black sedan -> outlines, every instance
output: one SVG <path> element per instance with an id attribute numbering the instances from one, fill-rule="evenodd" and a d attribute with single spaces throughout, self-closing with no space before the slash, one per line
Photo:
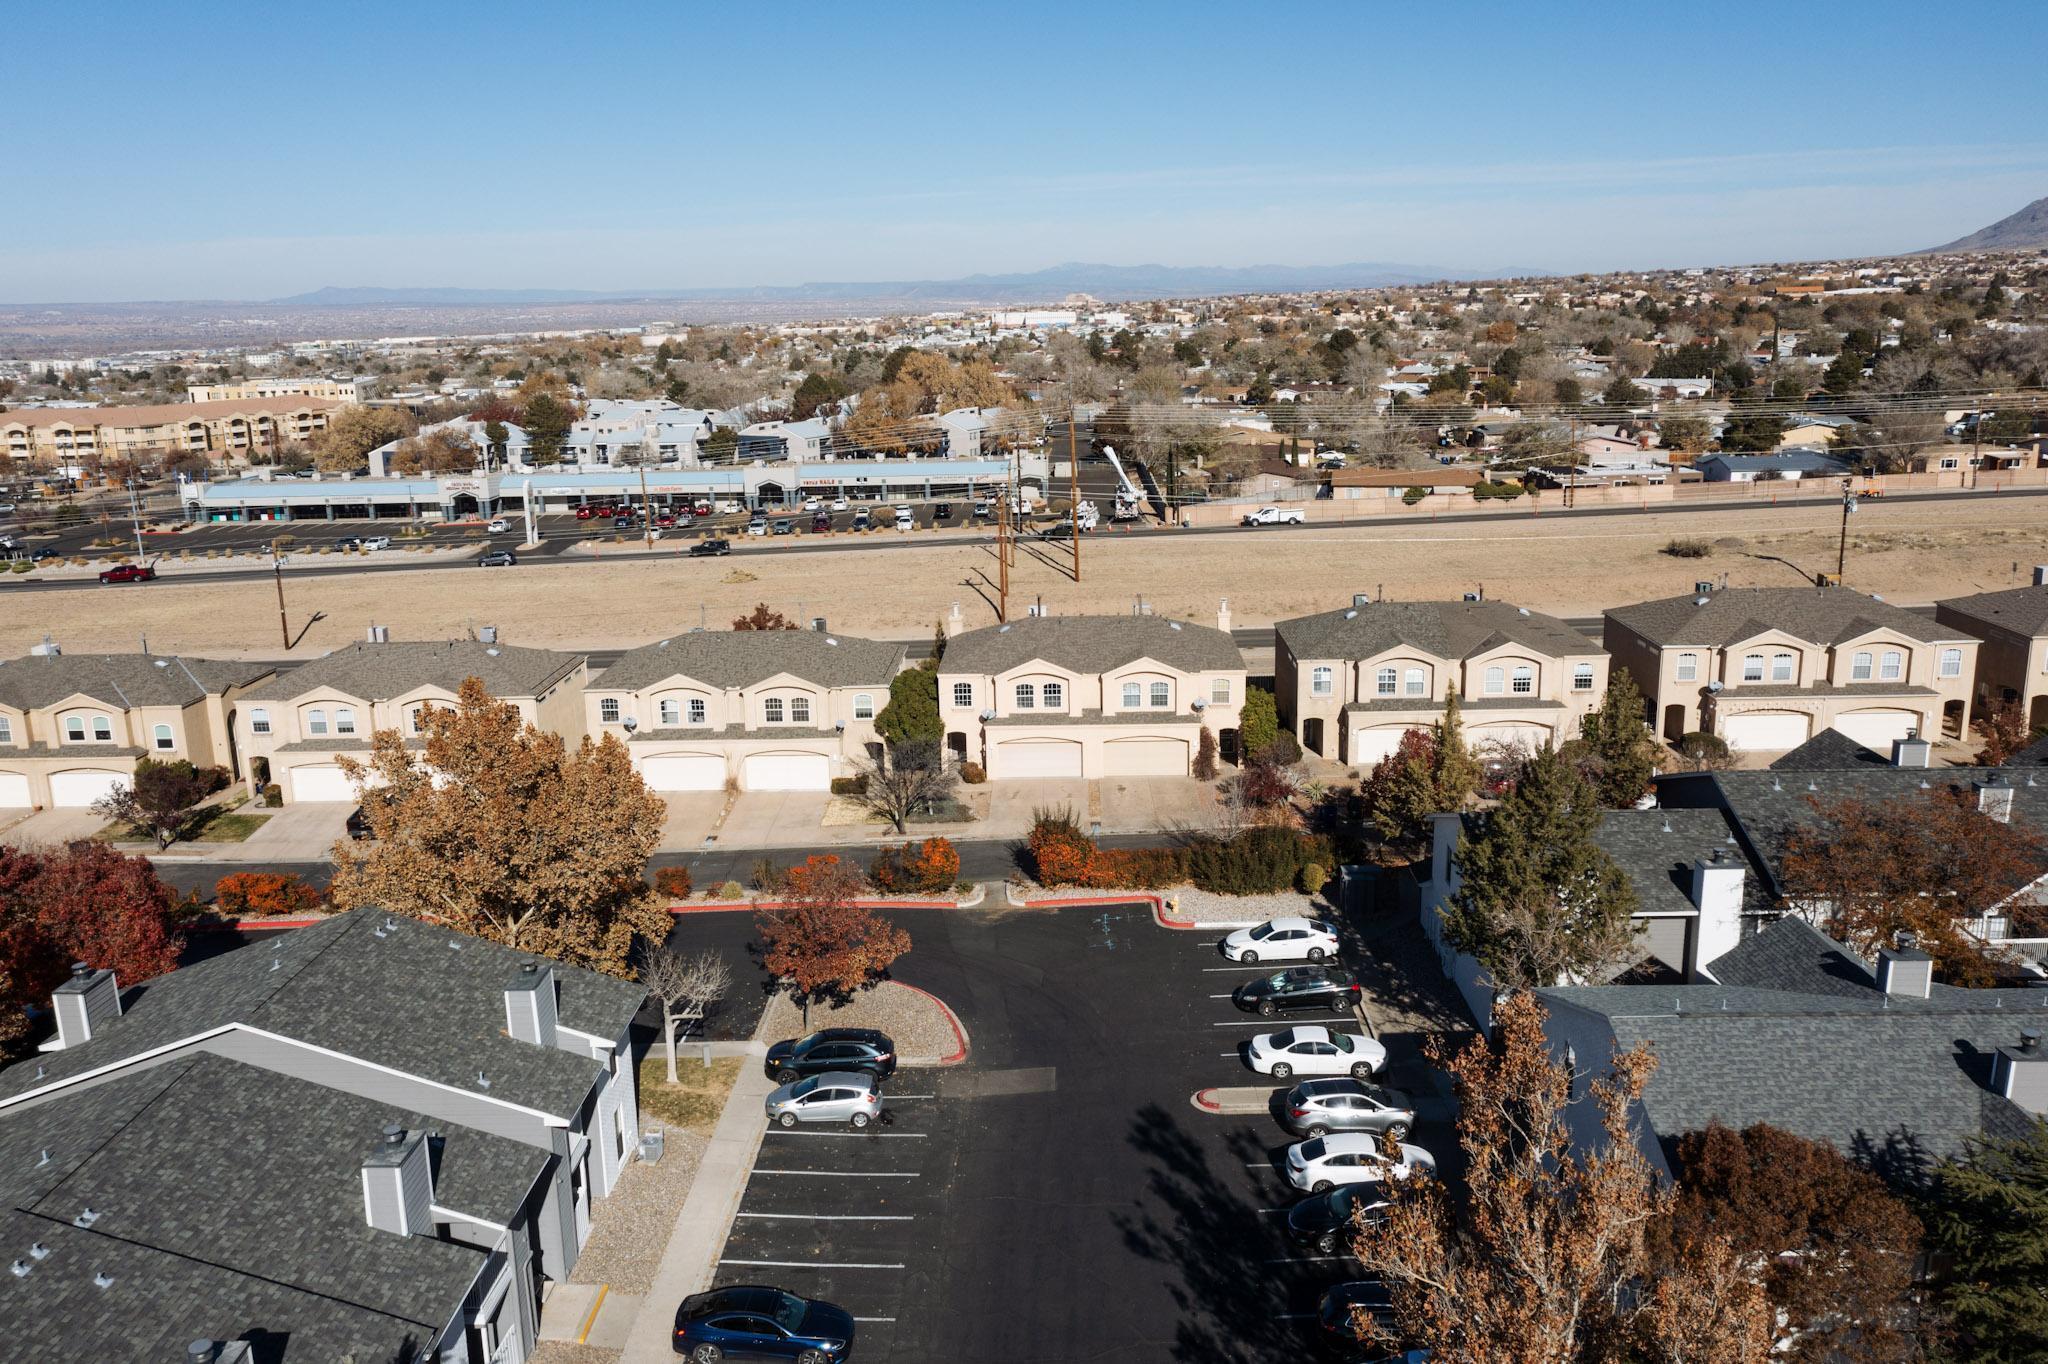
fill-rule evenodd
<path id="1" fill-rule="evenodd" d="M 688 553 L 694 557 L 708 557 L 728 555 L 731 548 L 730 541 L 722 538 L 707 538 L 692 546 Z"/>
<path id="2" fill-rule="evenodd" d="M 1344 1349 L 1359 1342 L 1360 1318 L 1369 1318 L 1386 1329 L 1395 1326 L 1391 1296 L 1386 1285 L 1378 1280 L 1362 1280 L 1337 1284 L 1325 1293 L 1318 1307 L 1318 1320 L 1328 1345 Z"/>
<path id="3" fill-rule="evenodd" d="M 672 1349 L 695 1364 L 710 1364 L 727 1358 L 792 1360 L 802 1364 L 840 1364 L 851 1357 L 855 1326 L 852 1316 L 838 1307 L 769 1287 L 744 1286 L 719 1289 L 685 1298 L 677 1310 Z"/>
<path id="4" fill-rule="evenodd" d="M 890 1038 L 878 1030 L 859 1028 L 826 1028 L 799 1039 L 778 1042 L 767 1051 L 765 1074 L 783 1085 L 807 1076 L 829 1072 L 865 1072 L 884 1080 L 890 1076 L 896 1067 L 895 1047 Z"/>
<path id="5" fill-rule="evenodd" d="M 1362 996 L 1361 988 L 1343 972 L 1327 966 L 1308 966 L 1291 968 L 1247 982 L 1233 991 L 1232 1000 L 1239 1009 L 1269 1017 L 1277 1012 L 1322 1009 L 1341 1014 L 1354 1011 Z"/>
<path id="6" fill-rule="evenodd" d="M 954 506 L 950 503 L 943 502 L 936 504 L 933 510 L 933 518 L 934 522 L 951 521 L 954 516 Z"/>
<path id="7" fill-rule="evenodd" d="M 1363 1222 L 1374 1223 L 1384 1220 L 1387 1205 L 1384 1184 L 1376 1182 L 1341 1185 L 1296 1204 L 1288 1213 L 1286 1227 L 1288 1235 L 1296 1244 L 1316 1249 L 1319 1253 L 1330 1254 L 1336 1250 L 1361 1212 Z"/>

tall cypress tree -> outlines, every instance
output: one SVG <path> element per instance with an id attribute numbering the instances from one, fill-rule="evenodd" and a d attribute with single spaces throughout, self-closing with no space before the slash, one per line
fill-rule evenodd
<path id="1" fill-rule="evenodd" d="M 1645 720 L 1641 693 L 1627 669 L 1614 670 L 1600 707 L 1586 717 L 1581 730 L 1595 765 L 1594 780 L 1601 803 L 1611 808 L 1627 808 L 1650 789 L 1651 779 L 1657 769 L 1657 746 Z"/>
<path id="2" fill-rule="evenodd" d="M 1481 962 L 1496 989 L 1510 991 L 1550 987 L 1567 979 L 1585 979 L 1626 961 L 1631 954 L 1636 893 L 1621 869 L 1593 840 L 1603 814 L 1594 786 L 1548 745 L 1533 758 L 1512 791 L 1467 834 L 1457 854 L 1461 888 L 1443 912 L 1446 941 Z"/>
<path id="3" fill-rule="evenodd" d="M 1460 810 L 1478 788 L 1482 769 L 1463 738 L 1461 704 L 1455 688 L 1449 693 L 1442 719 L 1433 726 L 1435 745 L 1432 772 L 1438 811 Z"/>

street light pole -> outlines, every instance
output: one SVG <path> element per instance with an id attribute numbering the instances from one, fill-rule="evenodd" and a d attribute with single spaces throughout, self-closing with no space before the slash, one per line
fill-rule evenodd
<path id="1" fill-rule="evenodd" d="M 1075 408 L 1070 403 L 1069 414 L 1070 509 L 1073 555 L 1073 580 L 1078 584 L 1082 580 L 1081 559 L 1081 529 L 1079 520 L 1078 458 L 1077 451 L 1077 418 Z"/>

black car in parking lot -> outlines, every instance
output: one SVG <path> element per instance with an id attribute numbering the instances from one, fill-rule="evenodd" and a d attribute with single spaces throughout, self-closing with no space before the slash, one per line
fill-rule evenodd
<path id="1" fill-rule="evenodd" d="M 1288 1211 L 1286 1222 L 1287 1235 L 1298 1245 L 1311 1247 L 1324 1254 L 1332 1253 L 1345 1240 L 1357 1214 L 1368 1224 L 1384 1221 L 1388 1205 L 1384 1183 L 1374 1182 L 1342 1185 L 1301 1201 Z"/>
<path id="2" fill-rule="evenodd" d="M 1349 1013 L 1356 1007 L 1362 996 L 1361 988 L 1342 971 L 1328 966 L 1307 966 L 1291 968 L 1247 982 L 1233 991 L 1232 1002 L 1241 1010 L 1267 1016 L 1283 1011 L 1325 1009 L 1338 1013 Z"/>
<path id="3" fill-rule="evenodd" d="M 764 1067 L 766 1075 L 784 1085 L 809 1075 L 831 1072 L 864 1072 L 885 1080 L 896 1068 L 895 1048 L 891 1039 L 878 1030 L 862 1028 L 823 1028 L 800 1039 L 780 1041 L 769 1049 Z"/>
<path id="4" fill-rule="evenodd" d="M 933 521 L 950 521 L 954 515 L 954 509 L 952 504 L 947 502 L 940 502 L 933 508 Z"/>
<path id="5" fill-rule="evenodd" d="M 735 1286 L 686 1297 L 677 1309 L 672 1349 L 695 1364 L 709 1364 L 729 1358 L 791 1360 L 806 1364 L 838 1364 L 850 1358 L 856 1324 L 850 1314 L 832 1304 L 806 1299 L 773 1287 Z"/>

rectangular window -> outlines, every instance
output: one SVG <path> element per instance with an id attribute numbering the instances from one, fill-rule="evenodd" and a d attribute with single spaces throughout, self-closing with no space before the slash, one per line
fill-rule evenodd
<path id="1" fill-rule="evenodd" d="M 1592 664 L 1582 663 L 1575 665 L 1572 687 L 1574 691 L 1590 691 L 1594 688 L 1595 670 Z"/>
<path id="2" fill-rule="evenodd" d="M 1211 699 L 1212 703 L 1227 704 L 1231 699 L 1231 687 L 1229 678 L 1219 677 L 1212 680 Z"/>
<path id="3" fill-rule="evenodd" d="M 1332 694 L 1333 686 L 1333 670 L 1328 667 L 1317 667 L 1312 670 L 1312 694 L 1319 696 L 1327 696 Z"/>
<path id="4" fill-rule="evenodd" d="M 973 687 L 971 683 L 965 682 L 956 682 L 953 687 L 953 704 L 957 707 L 971 707 L 973 703 Z"/>
<path id="5" fill-rule="evenodd" d="M 1418 668 L 1406 669 L 1404 681 L 1405 693 L 1409 696 L 1425 696 L 1428 692 L 1426 671 Z"/>
<path id="6" fill-rule="evenodd" d="M 615 698 L 605 698 L 600 701 L 600 718 L 602 723 L 618 723 L 621 717 L 621 709 L 619 701 Z"/>
<path id="7" fill-rule="evenodd" d="M 351 708 L 339 708 L 336 712 L 336 733 L 341 734 L 355 734 L 355 719 Z"/>
<path id="8" fill-rule="evenodd" d="M 1794 677 L 1794 657 L 1788 653 L 1775 653 L 1772 658 L 1771 676 L 1774 682 L 1791 682 Z"/>
<path id="9" fill-rule="evenodd" d="M 706 702 L 700 698 L 691 698 L 688 703 L 689 724 L 694 725 L 702 725 L 706 723 L 707 715 L 707 709 Z"/>
<path id="10" fill-rule="evenodd" d="M 1122 687 L 1122 706 L 1127 709 L 1135 709 L 1141 706 L 1142 689 L 1140 684 L 1136 682 L 1125 682 Z"/>
<path id="11" fill-rule="evenodd" d="M 1943 677 L 1957 677 L 1961 675 L 1963 650 L 1957 648 L 1946 648 L 1941 651 L 1939 666 L 1939 675 Z"/>
<path id="12" fill-rule="evenodd" d="M 1697 680 L 1698 655 L 1690 653 L 1685 653 L 1678 656 L 1675 675 L 1678 681 L 1692 681 Z"/>
<path id="13" fill-rule="evenodd" d="M 271 733 L 271 724 L 266 708 L 255 708 L 250 712 L 250 726 L 252 734 L 261 735 L 267 735 Z"/>
<path id="14" fill-rule="evenodd" d="M 769 697 L 764 700 L 764 718 L 769 723 L 782 723 L 784 715 L 783 700 L 778 697 Z"/>
<path id="15" fill-rule="evenodd" d="M 1062 684 L 1057 682 L 1048 682 L 1042 685 L 1042 699 L 1044 708 L 1051 710 L 1060 710 L 1064 708 Z"/>
<path id="16" fill-rule="evenodd" d="M 1161 681 L 1150 684 L 1150 706 L 1157 708 L 1171 706 L 1171 689 L 1168 683 Z"/>
<path id="17" fill-rule="evenodd" d="M 1903 673 L 1903 654 L 1897 651 L 1887 651 L 1881 656 L 1880 676 L 1882 680 L 1899 680 Z"/>
<path id="18" fill-rule="evenodd" d="M 1746 682 L 1760 682 L 1764 679 L 1765 663 L 1764 656 L 1760 654 L 1749 654 L 1743 659 L 1742 680 Z"/>
<path id="19" fill-rule="evenodd" d="M 799 696 L 791 699 L 790 706 L 792 722 L 801 723 L 809 723 L 811 716 L 810 700 L 806 697 Z"/>
<path id="20" fill-rule="evenodd" d="M 12 726 L 11 717 L 0 715 L 0 743 L 12 742 Z"/>
<path id="21" fill-rule="evenodd" d="M 1502 694 L 1505 684 L 1505 670 L 1501 667 L 1495 666 L 1486 668 L 1484 673 L 1483 692 L 1488 695 L 1497 695 Z"/>
<path id="22" fill-rule="evenodd" d="M 1024 710 L 1034 709 L 1036 702 L 1036 690 L 1032 683 L 1017 683 L 1014 688 L 1015 702 L 1015 709 Z"/>
<path id="23" fill-rule="evenodd" d="M 307 729 L 309 734 L 316 735 L 325 735 L 328 731 L 326 712 L 318 709 L 307 712 Z"/>
<path id="24" fill-rule="evenodd" d="M 665 726 L 674 726 L 679 724 L 681 715 L 680 707 L 674 699 L 664 699 L 659 702 L 658 707 L 659 722 Z"/>
<path id="25" fill-rule="evenodd" d="M 1851 677 L 1854 681 L 1866 681 L 1872 679 L 1873 655 L 1868 652 L 1858 652 L 1853 655 Z"/>
<path id="26" fill-rule="evenodd" d="M 1380 696 L 1392 696 L 1397 694 L 1398 675 L 1397 670 L 1391 667 L 1377 669 L 1375 681 L 1376 694 Z"/>
<path id="27" fill-rule="evenodd" d="M 871 719 L 874 714 L 873 696 L 868 693 L 859 693 L 854 698 L 853 709 L 854 719 Z"/>
<path id="28" fill-rule="evenodd" d="M 113 736 L 109 717 L 97 715 L 93 717 L 93 736 L 96 741 L 103 742 L 110 742 Z"/>
<path id="29" fill-rule="evenodd" d="M 1512 683 L 1512 691 L 1520 696 L 1534 693 L 1535 673 L 1534 669 L 1526 666 L 1519 666 L 1514 669 Z"/>
<path id="30" fill-rule="evenodd" d="M 153 727 L 153 738 L 155 748 L 159 750 L 171 750 L 174 746 L 172 727 L 167 724 L 158 724 Z"/>

